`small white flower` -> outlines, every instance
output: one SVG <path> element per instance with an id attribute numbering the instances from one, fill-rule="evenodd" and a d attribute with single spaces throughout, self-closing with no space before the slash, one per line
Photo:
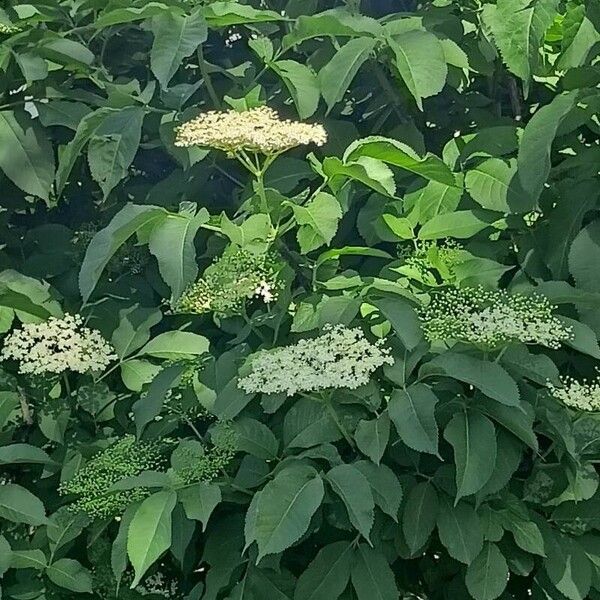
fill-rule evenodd
<path id="1" fill-rule="evenodd" d="M 574 409 L 591 412 L 596 411 L 600 411 L 600 377 L 597 377 L 595 381 L 589 382 L 586 380 L 579 381 L 569 377 L 561 377 L 562 387 L 557 387 L 548 382 L 548 387 L 553 397 Z"/>
<path id="2" fill-rule="evenodd" d="M 19 362 L 19 373 L 39 375 L 50 373 L 60 374 L 65 371 L 72 371 L 80 373 L 103 371 L 110 362 L 117 357 L 109 343 L 101 336 L 100 332 L 83 326 L 82 316 L 66 314 L 63 318 L 52 317 L 43 323 L 28 323 L 8 336 L 0 353 L 0 361 L 10 359 Z"/>
<path id="3" fill-rule="evenodd" d="M 344 388 L 355 389 L 367 383 L 375 370 L 385 364 L 394 364 L 388 350 L 382 347 L 382 340 L 374 344 L 365 338 L 364 333 L 358 328 L 347 328 L 341 325 L 327 327 L 324 334 L 314 339 L 303 339 L 293 345 L 258 352 L 251 359 L 251 372 L 246 376 L 239 379 L 238 386 L 248 393 L 262 393 L 269 394 L 285 392 L 289 397 L 299 392 L 311 392 L 334 388 Z"/>

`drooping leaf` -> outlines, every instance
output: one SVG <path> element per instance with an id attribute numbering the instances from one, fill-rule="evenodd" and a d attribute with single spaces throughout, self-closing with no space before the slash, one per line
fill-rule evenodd
<path id="1" fill-rule="evenodd" d="M 94 289 L 106 265 L 118 248 L 141 228 L 154 224 L 165 218 L 165 210 L 156 206 L 127 204 L 124 208 L 119 211 L 107 226 L 96 234 L 88 246 L 81 268 L 79 276 L 79 286 L 84 302 L 88 300 Z"/>
<path id="2" fill-rule="evenodd" d="M 427 541 L 435 527 L 439 504 L 438 500 L 438 496 L 434 487 L 428 482 L 423 482 L 414 486 L 407 495 L 402 520 L 402 529 L 407 544 L 411 552 L 414 553 L 421 549 Z"/>
<path id="3" fill-rule="evenodd" d="M 334 467 L 327 474 L 327 480 L 333 490 L 342 500 L 346 508 L 350 521 L 359 532 L 368 540 L 374 519 L 374 501 L 369 482 L 362 472 L 352 465 L 346 464 Z"/>
<path id="4" fill-rule="evenodd" d="M 62 558 L 49 565 L 46 569 L 46 574 L 51 581 L 58 586 L 79 593 L 92 593 L 93 589 L 92 573 L 77 561 L 69 558 Z"/>
<path id="5" fill-rule="evenodd" d="M 150 63 L 152 71 L 160 83 L 162 88 L 167 88 L 170 81 L 179 68 L 184 58 L 188 57 L 207 39 L 208 31 L 206 22 L 200 11 L 196 11 L 189 15 L 181 15 L 170 11 L 156 16 L 152 19 L 152 30 L 154 37 L 150 58 Z"/>
<path id="6" fill-rule="evenodd" d="M 428 374 L 441 374 L 464 382 L 476 387 L 487 396 L 507 406 L 519 406 L 520 393 L 515 382 L 502 367 L 495 363 L 479 359 L 466 354 L 461 354 L 453 352 L 448 352 L 436 357 L 424 366 L 424 371 Z"/>
<path id="7" fill-rule="evenodd" d="M 387 412 L 382 412 L 376 419 L 368 420 L 361 420 L 358 424 L 355 433 L 355 440 L 359 449 L 375 463 L 379 464 L 387 446 L 390 434 L 390 419 Z"/>
<path id="8" fill-rule="evenodd" d="M 92 177 L 100 186 L 106 199 L 115 186 L 126 176 L 129 168 L 135 157 L 140 143 L 142 125 L 145 114 L 143 108 L 129 107 L 108 115 L 95 130 L 90 139 L 88 149 L 88 161 Z"/>
<path id="9" fill-rule="evenodd" d="M 298 580 L 294 594 L 294 600 L 337 600 L 349 582 L 353 558 L 353 548 L 350 543 L 341 541 L 327 545 L 322 548 Z"/>
<path id="10" fill-rule="evenodd" d="M 437 517 L 437 526 L 440 539 L 450 555 L 457 560 L 468 565 L 478 556 L 483 547 L 483 534 L 480 519 L 471 506 L 464 502 L 460 502 L 454 507 L 447 498 L 442 498 Z"/>
<path id="11" fill-rule="evenodd" d="M 220 502 L 222 497 L 220 488 L 216 484 L 203 482 L 198 483 L 178 490 L 178 498 L 182 505 L 188 519 L 199 520 L 202 524 L 203 531 L 205 531 L 207 526 L 208 521 L 213 511 Z"/>
<path id="12" fill-rule="evenodd" d="M 321 93 L 329 109 L 342 99 L 361 66 L 365 63 L 375 48 L 376 40 L 368 37 L 358 37 L 347 42 L 339 49 L 333 57 L 319 72 L 318 79 Z"/>
<path id="13" fill-rule="evenodd" d="M 11 180 L 26 193 L 49 201 L 51 188 L 53 182 L 55 166 L 53 149 L 43 129 L 25 113 L 10 111 L 0 111 L 0 168 L 6 175 Z"/>
<path id="14" fill-rule="evenodd" d="M 191 332 L 183 331 L 169 331 L 158 335 L 157 337 L 153 338 L 140 349 L 137 355 L 150 356 L 157 358 L 172 360 L 180 360 L 204 355 L 208 352 L 209 346 L 209 341 L 203 336 Z"/>
<path id="15" fill-rule="evenodd" d="M 174 491 L 161 491 L 153 494 L 143 501 L 134 515 L 128 530 L 127 539 L 127 553 L 135 571 L 135 577 L 130 587 L 135 588 L 148 569 L 169 547 L 171 543 L 171 531 L 172 513 L 178 497 Z"/>
<path id="16" fill-rule="evenodd" d="M 308 66 L 293 60 L 281 60 L 270 63 L 269 66 L 281 77 L 294 101 L 300 118 L 306 119 L 314 114 L 318 107 L 320 96 L 320 90 L 317 77 L 314 73 Z"/>
<path id="17" fill-rule="evenodd" d="M 495 465 L 497 449 L 495 429 L 493 423 L 481 413 L 473 411 L 461 411 L 456 413 L 444 430 L 444 438 L 453 446 L 456 469 L 457 502 L 463 497 L 476 493 L 485 485 L 491 476 Z"/>
<path id="18" fill-rule="evenodd" d="M 298 242 L 303 253 L 307 253 L 325 244 L 329 244 L 337 231 L 338 223 L 342 215 L 341 208 L 336 198 L 330 194 L 321 191 L 305 206 L 293 205 L 294 214 L 300 227 L 297 233 Z"/>
<path id="19" fill-rule="evenodd" d="M 433 454 L 438 454 L 438 428 L 435 418 L 435 407 L 438 401 L 434 393 L 425 384 L 415 384 L 403 390 L 395 389 L 390 399 L 388 411 L 402 441 L 411 448 L 420 452 L 427 452 Z"/>
<path id="20" fill-rule="evenodd" d="M 365 544 L 360 544 L 355 552 L 354 563 L 351 577 L 353 586 L 358 600 L 391 600 L 398 600 L 399 593 L 394 574 L 383 554 Z"/>
<path id="21" fill-rule="evenodd" d="M 394 63 L 403 81 L 416 102 L 419 109 L 423 110 L 422 99 L 439 94 L 445 85 L 447 73 L 447 66 L 443 47 L 436 36 L 428 32 L 420 30 L 413 30 L 388 38 L 387 42 L 394 55 Z"/>
<path id="22" fill-rule="evenodd" d="M 501 595 L 506 587 L 508 580 L 508 567 L 505 559 L 497 545 L 489 542 L 484 545 L 483 549 L 468 567 L 465 578 L 466 585 L 471 595 L 477 600 L 493 600 Z"/>
<path id="23" fill-rule="evenodd" d="M 258 498 L 254 523 L 254 538 L 246 540 L 249 545 L 255 538 L 258 545 L 258 560 L 266 555 L 280 552 L 287 548 L 297 541 L 306 531 L 313 515 L 321 503 L 324 493 L 323 483 L 314 470 L 306 466 L 297 466 L 284 469 L 262 490 Z"/>
<path id="24" fill-rule="evenodd" d="M 44 506 L 41 500 L 26 489 L 18 484 L 10 483 L 0 486 L 0 517 L 16 523 L 23 523 L 35 526 L 46 524 L 47 520 Z"/>

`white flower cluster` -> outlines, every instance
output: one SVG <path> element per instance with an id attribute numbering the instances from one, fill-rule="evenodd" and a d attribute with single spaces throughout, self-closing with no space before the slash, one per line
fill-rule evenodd
<path id="1" fill-rule="evenodd" d="M 333 388 L 344 388 L 355 389 L 368 383 L 371 375 L 377 368 L 385 364 L 394 364 L 388 350 L 382 347 L 384 341 L 380 340 L 374 344 L 365 338 L 364 333 L 358 328 L 348 328 L 341 325 L 327 327 L 324 334 L 312 339 L 303 339 L 293 345 L 258 352 L 251 358 L 249 374 L 239 379 L 238 386 L 247 393 L 260 393 L 271 394 L 284 392 L 289 396 L 302 392 L 311 392 Z"/>
<path id="2" fill-rule="evenodd" d="M 28 323 L 8 336 L 0 353 L 0 360 L 12 359 L 19 361 L 19 373 L 39 375 L 50 373 L 59 374 L 65 371 L 72 371 L 80 373 L 102 371 L 116 357 L 111 346 L 98 331 L 83 326 L 82 316 L 68 314 L 63 318 L 52 317 L 46 321 L 38 324 Z"/>
<path id="3" fill-rule="evenodd" d="M 480 287 L 475 288 L 449 289 L 432 296 L 430 304 L 419 312 L 426 338 L 430 341 L 437 340 L 454 340 L 470 343 L 489 348 L 496 348 L 512 341 L 520 341 L 527 344 L 538 344 L 555 349 L 560 347 L 562 342 L 572 337 L 571 329 L 560 321 L 553 313 L 554 307 L 546 298 L 536 295 L 509 294 L 504 290 L 487 290 Z"/>
<path id="4" fill-rule="evenodd" d="M 600 377 L 597 377 L 595 381 L 589 382 L 586 380 L 579 381 L 570 377 L 561 377 L 562 387 L 557 387 L 548 382 L 548 387 L 555 398 L 570 407 L 577 410 L 593 412 L 594 411 L 600 411 Z"/>
<path id="5" fill-rule="evenodd" d="M 20 32 L 23 30 L 19 27 L 14 25 L 9 25 L 0 22 L 0 34 L 11 34 Z"/>
<path id="6" fill-rule="evenodd" d="M 162 572 L 157 572 L 147 577 L 143 583 L 135 588 L 135 591 L 144 596 L 150 595 L 154 597 L 162 597 L 170 599 L 179 598 L 179 593 L 178 586 L 176 581 L 169 581 Z"/>
<path id="7" fill-rule="evenodd" d="M 279 153 L 301 145 L 315 144 L 320 147 L 327 141 L 327 134 L 322 125 L 305 123 L 281 119 L 273 109 L 263 106 L 242 112 L 231 110 L 221 112 L 211 111 L 202 114 L 177 128 L 175 145 L 180 147 L 199 146 L 216 148 L 231 153 L 241 150 L 246 150 L 262 153 L 266 155 Z"/>

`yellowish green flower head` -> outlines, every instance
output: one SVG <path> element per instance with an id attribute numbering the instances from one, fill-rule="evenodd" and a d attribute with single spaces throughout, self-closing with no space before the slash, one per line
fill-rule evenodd
<path id="1" fill-rule="evenodd" d="M 20 373 L 33 375 L 60 374 L 66 371 L 82 373 L 103 371 L 111 361 L 117 358 L 112 347 L 102 336 L 99 331 L 83 326 L 83 318 L 79 315 L 67 315 L 62 318 L 52 317 L 41 323 L 27 323 L 6 337 L 0 356 L 0 360 L 14 360 L 18 362 Z"/>
<path id="2" fill-rule="evenodd" d="M 528 344 L 537 344 L 556 349 L 564 342 L 571 338 L 573 332 L 554 313 L 555 307 L 544 297 L 537 295 L 510 294 L 504 290 L 488 290 L 481 287 L 457 289 L 452 288 L 433 294 L 429 305 L 420 310 L 420 318 L 427 341 L 456 341 L 470 343 L 480 347 L 494 349 L 516 341 Z"/>
<path id="3" fill-rule="evenodd" d="M 382 339 L 372 344 L 365 336 L 361 329 L 339 325 L 326 328 L 325 333 L 313 339 L 301 339 L 296 344 L 258 352 L 250 358 L 250 372 L 239 379 L 238 386 L 247 393 L 263 393 L 267 394 L 284 393 L 289 396 L 302 392 L 311 392 L 339 388 L 355 389 L 368 383 L 373 372 L 384 364 L 394 364 L 388 350 L 384 348 Z"/>
<path id="4" fill-rule="evenodd" d="M 181 147 L 197 146 L 215 148 L 231 154 L 243 150 L 268 155 L 280 153 L 298 146 L 313 144 L 320 146 L 326 142 L 327 134 L 322 125 L 281 119 L 275 110 L 265 106 L 241 112 L 235 110 L 206 112 L 177 128 L 175 145 Z"/>
<path id="5" fill-rule="evenodd" d="M 210 266 L 206 269 L 202 277 L 188 288 L 173 308 L 175 312 L 201 314 L 212 312 L 224 316 L 239 314 L 248 300 L 254 298 L 265 304 L 275 301 L 281 285 L 278 279 L 282 264 L 273 252 L 257 253 L 232 245 Z"/>
<path id="6" fill-rule="evenodd" d="M 570 408 L 581 411 L 592 412 L 600 411 L 600 376 L 592 381 L 583 380 L 579 381 L 571 377 L 561 377 L 562 387 L 555 386 L 549 383 L 548 386 L 553 397 L 560 401 Z"/>

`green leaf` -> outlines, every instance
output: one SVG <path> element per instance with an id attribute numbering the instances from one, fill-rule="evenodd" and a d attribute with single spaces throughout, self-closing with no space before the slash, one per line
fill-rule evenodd
<path id="1" fill-rule="evenodd" d="M 162 315 L 158 309 L 152 308 L 142 308 L 137 305 L 133 305 L 119 312 L 119 323 L 112 335 L 111 342 L 121 360 L 130 355 L 143 346 L 150 338 L 150 329 L 161 321 Z"/>
<path id="2" fill-rule="evenodd" d="M 51 581 L 57 586 L 79 593 L 92 593 L 93 589 L 92 582 L 92 575 L 90 571 L 82 566 L 78 561 L 67 558 L 62 558 L 49 565 L 46 569 L 46 574 Z"/>
<path id="3" fill-rule="evenodd" d="M 194 240 L 199 229 L 209 218 L 208 211 L 204 208 L 196 212 L 194 205 L 183 209 L 176 215 L 169 215 L 152 229 L 148 242 L 149 250 L 157 259 L 161 276 L 171 289 L 171 303 L 175 302 L 181 295 L 187 286 L 195 281 L 198 273 Z"/>
<path id="4" fill-rule="evenodd" d="M 423 110 L 422 99 L 438 94 L 444 87 L 448 71 L 443 47 L 436 36 L 428 32 L 420 30 L 412 30 L 387 39 L 388 44 L 394 55 L 394 63 L 402 79 L 416 102 L 419 109 Z"/>
<path id="5" fill-rule="evenodd" d="M 47 521 L 44 505 L 42 501 L 22 486 L 12 483 L 8 483 L 0 486 L 0 518 L 2 518 L 17 523 L 23 523 L 34 526 L 45 525 Z"/>
<path id="6" fill-rule="evenodd" d="M 11 181 L 25 192 L 49 202 L 51 188 L 53 183 L 55 166 L 53 149 L 44 132 L 28 114 L 12 111 L 0 111 L 0 168 Z"/>
<path id="7" fill-rule="evenodd" d="M 195 52 L 199 45 L 206 41 L 208 34 L 207 24 L 200 11 L 196 11 L 189 15 L 181 15 L 171 11 L 153 17 L 152 22 L 152 31 L 155 36 L 150 55 L 150 63 L 151 69 L 163 89 L 167 88 L 169 83 L 179 68 L 184 58 L 191 56 Z"/>
<path id="8" fill-rule="evenodd" d="M 420 322 L 416 312 L 412 306 L 407 302 L 399 298 L 386 297 L 378 299 L 372 301 L 372 304 L 378 308 L 385 318 L 389 321 L 393 328 L 395 333 L 408 351 L 414 350 L 423 339 L 423 334 Z"/>
<path id="9" fill-rule="evenodd" d="M 357 446 L 360 451 L 371 459 L 374 463 L 379 464 L 387 446 L 390 435 L 390 419 L 387 412 L 383 412 L 375 419 L 359 421 L 354 435 Z"/>
<path id="10" fill-rule="evenodd" d="M 113 217 L 108 226 L 97 233 L 88 246 L 79 275 L 79 287 L 84 303 L 89 299 L 106 265 L 117 250 L 135 233 L 143 227 L 149 228 L 165 218 L 165 210 L 156 206 L 127 204 Z"/>
<path id="11" fill-rule="evenodd" d="M 299 578 L 294 593 L 294 600 L 337 600 L 349 582 L 353 558 L 353 545 L 348 542 L 342 541 L 329 544 L 320 549 L 316 556 Z"/>
<path id="12" fill-rule="evenodd" d="M 509 70 L 524 81 L 526 91 L 533 73 L 537 70 L 543 37 L 548 27 L 552 24 L 557 12 L 558 0 L 537 0 L 533 2 L 526 0 L 498 0 L 495 10 L 484 11 L 484 18 L 491 28 L 495 42 L 499 49 L 503 60 Z"/>
<path id="13" fill-rule="evenodd" d="M 120 8 L 112 10 L 106 10 L 101 13 L 99 17 L 95 20 L 94 25 L 97 29 L 102 29 L 108 26 L 145 20 L 154 16 L 159 15 L 169 10 L 167 5 L 157 2 L 150 2 L 139 8 L 132 7 L 126 8 Z"/>
<path id="14" fill-rule="evenodd" d="M 383 28 L 377 20 L 358 14 L 353 14 L 343 9 L 331 9 L 313 15 L 301 14 L 296 21 L 292 30 L 283 38 L 282 47 L 284 51 L 301 42 L 316 37 L 330 36 L 339 37 L 353 37 L 372 36 L 376 37 L 382 34 Z"/>
<path id="15" fill-rule="evenodd" d="M 423 367 L 423 372 L 429 375 L 445 375 L 474 386 L 490 398 L 508 406 L 519 406 L 520 398 L 519 390 L 515 382 L 501 366 L 496 363 L 485 361 L 469 355 L 452 352 L 447 352 L 436 357 Z"/>
<path id="16" fill-rule="evenodd" d="M 473 199 L 485 209 L 508 213 L 522 213 L 532 210 L 535 206 L 535 198 L 533 201 L 527 197 L 527 193 L 522 189 L 517 174 L 517 163 L 514 158 L 508 162 L 497 158 L 489 158 L 466 173 L 465 178 L 465 187 Z"/>
<path id="17" fill-rule="evenodd" d="M 429 180 L 425 186 L 407 192 L 404 196 L 404 203 L 407 208 L 411 207 L 416 214 L 418 219 L 418 223 L 422 225 L 434 217 L 439 214 L 453 213 L 457 208 L 463 194 L 463 189 L 454 185 L 449 185 L 433 180 Z"/>
<path id="18" fill-rule="evenodd" d="M 0 535 L 0 577 L 2 577 L 11 566 L 12 551 L 9 543 L 4 536 Z M 349 568 L 348 573 L 349 575 Z"/>
<path id="19" fill-rule="evenodd" d="M 576 282 L 578 287 L 591 291 L 600 292 L 600 276 L 594 265 L 600 261 L 600 221 L 594 221 L 581 230 L 572 243 L 569 253 L 569 270 Z"/>
<path id="20" fill-rule="evenodd" d="M 402 529 L 408 547 L 413 555 L 422 548 L 428 540 L 435 526 L 439 507 L 438 496 L 435 489 L 431 483 L 427 482 L 423 482 L 415 485 L 410 491 L 407 496 L 403 511 L 402 522 Z"/>
<path id="21" fill-rule="evenodd" d="M 394 521 L 398 521 L 398 515 L 403 495 L 402 487 L 394 471 L 385 465 L 376 465 L 368 461 L 363 460 L 352 464 L 366 477 L 372 490 L 374 502 L 383 512 L 391 517 Z"/>
<path id="22" fill-rule="evenodd" d="M 370 547 L 365 544 L 360 544 L 355 553 L 351 577 L 353 586 L 358 600 L 398 600 L 399 593 L 394 574 L 383 554 L 377 550 Z"/>
<path id="23" fill-rule="evenodd" d="M 322 164 L 322 168 L 323 172 L 328 178 L 329 187 L 337 193 L 342 189 L 348 178 L 354 180 L 358 181 L 371 188 L 382 195 L 393 197 L 396 191 L 396 185 L 394 179 L 393 173 L 389 167 L 382 161 L 365 156 L 362 156 L 353 161 L 342 162 L 338 157 L 329 157 L 325 158 Z"/>
<path id="24" fill-rule="evenodd" d="M 435 418 L 435 407 L 438 401 L 434 393 L 424 384 L 418 383 L 403 390 L 394 390 L 390 399 L 388 409 L 390 417 L 395 426 L 402 441 L 411 448 L 418 451 L 438 455 L 438 428 Z"/>
<path id="25" fill-rule="evenodd" d="M 547 180 L 551 166 L 551 152 L 552 144 L 562 122 L 574 109 L 580 97 L 580 92 L 577 90 L 556 96 L 550 103 L 537 110 L 525 128 L 519 149 L 518 158 L 518 174 L 521 186 L 532 200 L 537 200 L 541 193 Z M 506 5 L 510 4 L 510 0 L 505 0 Z"/>
<path id="26" fill-rule="evenodd" d="M 340 48 L 326 65 L 321 68 L 318 78 L 322 95 L 330 111 L 336 103 L 342 100 L 348 88 L 361 67 L 371 55 L 377 43 L 375 39 L 367 37 L 360 37 L 349 41 Z"/>
<path id="27" fill-rule="evenodd" d="M 235 421 L 232 426 L 236 434 L 236 448 L 240 451 L 246 452 L 254 456 L 268 460 L 272 460 L 277 458 L 279 447 L 279 443 L 276 437 L 268 427 L 259 421 L 248 418 L 242 418 Z"/>
<path id="28" fill-rule="evenodd" d="M 419 240 L 433 240 L 445 238 L 469 239 L 484 229 L 491 226 L 497 218 L 493 214 L 482 210 L 474 209 L 476 210 L 462 210 L 454 212 L 442 214 L 438 214 L 424 224 L 419 231 L 418 236 Z"/>
<path id="29" fill-rule="evenodd" d="M 312 517 L 322 501 L 324 494 L 323 482 L 313 469 L 305 466 L 296 466 L 286 468 L 278 473 L 274 479 L 265 486 L 258 497 L 254 527 L 254 538 L 258 545 L 258 560 L 269 554 L 273 554 L 283 551 L 297 541 L 307 530 Z M 253 539 L 246 539 L 247 544 L 251 543 Z"/>
<path id="30" fill-rule="evenodd" d="M 202 13 L 208 23 L 212 27 L 226 27 L 232 25 L 275 21 L 284 20 L 280 13 L 269 10 L 258 10 L 249 5 L 244 5 L 234 1 L 215 1 L 204 7 Z"/>
<path id="31" fill-rule="evenodd" d="M 205 482 L 199 482 L 199 483 L 179 489 L 177 493 L 186 515 L 188 519 L 197 520 L 201 522 L 203 531 L 205 531 L 210 517 L 215 508 L 221 501 L 221 491 L 218 485 Z"/>
<path id="32" fill-rule="evenodd" d="M 329 245 L 337 230 L 338 223 L 342 216 L 340 204 L 334 196 L 324 192 L 320 192 L 305 206 L 292 205 L 296 220 L 300 226 L 297 233 L 297 237 L 301 252 L 305 254 L 325 244 Z"/>
<path id="33" fill-rule="evenodd" d="M 145 114 L 144 109 L 137 107 L 127 107 L 115 113 L 108 115 L 96 129 L 91 136 L 88 148 L 88 161 L 92 177 L 100 186 L 106 199 L 115 186 L 127 175 L 128 170 L 136 155 L 140 143 L 142 126 Z"/>
<path id="34" fill-rule="evenodd" d="M 156 375 L 149 387 L 147 393 L 136 401 L 132 408 L 138 439 L 147 425 L 160 414 L 165 398 L 168 392 L 175 384 L 178 380 L 185 367 L 182 363 L 177 363 L 163 369 Z"/>
<path id="35" fill-rule="evenodd" d="M 537 451 L 538 445 L 536 436 L 533 430 L 534 415 L 532 410 L 526 410 L 520 411 L 513 408 L 482 397 L 477 401 L 477 408 L 482 411 L 517 437 L 530 447 Z"/>
<path id="36" fill-rule="evenodd" d="M 573 338 L 564 341 L 565 344 L 584 354 L 600 359 L 600 347 L 598 343 L 598 339 L 596 333 L 586 324 L 567 317 L 559 317 L 563 323 L 572 329 Z"/>
<path id="37" fill-rule="evenodd" d="M 463 502 L 459 502 L 455 507 L 446 498 L 442 498 L 437 517 L 437 524 L 440 540 L 453 558 L 468 565 L 479 555 L 483 547 L 483 534 L 479 518 L 471 506 Z"/>
<path id="38" fill-rule="evenodd" d="M 44 320 L 51 316 L 61 317 L 63 313 L 59 303 L 54 299 L 49 285 L 32 278 L 23 275 L 13 270 L 8 269 L 0 272 L 0 306 L 9 307 L 20 313 L 22 321 L 31 321 Z"/>
<path id="39" fill-rule="evenodd" d="M 34 549 L 30 550 L 13 550 L 12 553 L 10 563 L 10 567 L 14 569 L 29 569 L 44 570 L 47 565 L 47 559 L 44 553 L 38 549 Z"/>
<path id="40" fill-rule="evenodd" d="M 456 484 L 457 488 L 456 503 L 461 498 L 475 493 L 481 489 L 491 477 L 495 465 L 497 449 L 495 429 L 493 423 L 486 417 L 478 412 L 464 410 L 456 413 L 444 430 L 444 438 L 453 446 L 456 469 Z"/>
<path id="41" fill-rule="evenodd" d="M 136 392 L 140 392 L 146 384 L 150 383 L 158 374 L 161 370 L 161 367 L 146 360 L 136 359 L 130 359 L 120 364 L 121 377 L 125 386 L 130 390 Z"/>
<path id="42" fill-rule="evenodd" d="M 297 108 L 298 114 L 301 119 L 306 119 L 314 114 L 318 107 L 320 96 L 320 92 L 319 83 L 317 77 L 309 67 L 301 63 L 291 60 L 280 60 L 269 64 L 269 67 L 281 77 L 289 92 Z"/>
<path id="43" fill-rule="evenodd" d="M 52 462 L 48 455 L 41 449 L 35 446 L 28 444 L 20 443 L 16 443 L 0 447 L 0 464 L 11 464 L 34 463 L 47 464 Z"/>
<path id="44" fill-rule="evenodd" d="M 342 435 L 324 404 L 308 398 L 304 398 L 297 401 L 286 414 L 283 425 L 283 439 L 286 447 L 308 448 L 323 443 L 337 441 Z"/>
<path id="45" fill-rule="evenodd" d="M 352 143 L 346 150 L 343 158 L 344 162 L 354 161 L 361 157 L 373 158 L 403 169 L 432 181 L 436 181 L 442 184 L 455 187 L 457 186 L 455 175 L 443 161 L 433 154 L 428 154 L 421 156 L 405 143 L 397 140 L 380 136 L 368 136 Z"/>
<path id="46" fill-rule="evenodd" d="M 174 491 L 160 491 L 146 498 L 138 508 L 130 524 L 127 537 L 127 553 L 135 571 L 135 576 L 131 585 L 132 589 L 136 587 L 148 569 L 171 545 L 171 529 L 172 513 L 178 497 Z"/>
<path id="47" fill-rule="evenodd" d="M 359 532 L 368 540 L 374 520 L 374 501 L 369 482 L 362 472 L 352 465 L 344 464 L 332 468 L 325 477 L 333 490 L 342 500 L 347 510 L 350 521 Z"/>
<path id="48" fill-rule="evenodd" d="M 169 331 L 160 334 L 156 337 L 151 339 L 148 343 L 139 350 L 138 355 L 153 356 L 151 357 L 172 360 L 177 360 L 188 359 L 206 354 L 209 349 L 209 340 L 203 336 L 193 333 L 185 331 Z"/>
<path id="49" fill-rule="evenodd" d="M 561 70 L 565 70 L 582 66 L 585 62 L 594 45 L 600 41 L 600 34 L 597 29 L 598 25 L 594 26 L 593 22 L 587 17 L 584 5 L 570 5 L 562 24 L 564 33 L 562 43 L 562 47 L 563 51 L 560 57 L 557 65 Z M 594 13 L 590 10 L 590 16 Z"/>
<path id="50" fill-rule="evenodd" d="M 492 543 L 486 543 L 482 551 L 473 561 L 468 567 L 465 576 L 465 582 L 470 594 L 477 600 L 493 600 L 501 595 L 507 585 L 509 572 L 506 560 L 496 545 Z"/>

